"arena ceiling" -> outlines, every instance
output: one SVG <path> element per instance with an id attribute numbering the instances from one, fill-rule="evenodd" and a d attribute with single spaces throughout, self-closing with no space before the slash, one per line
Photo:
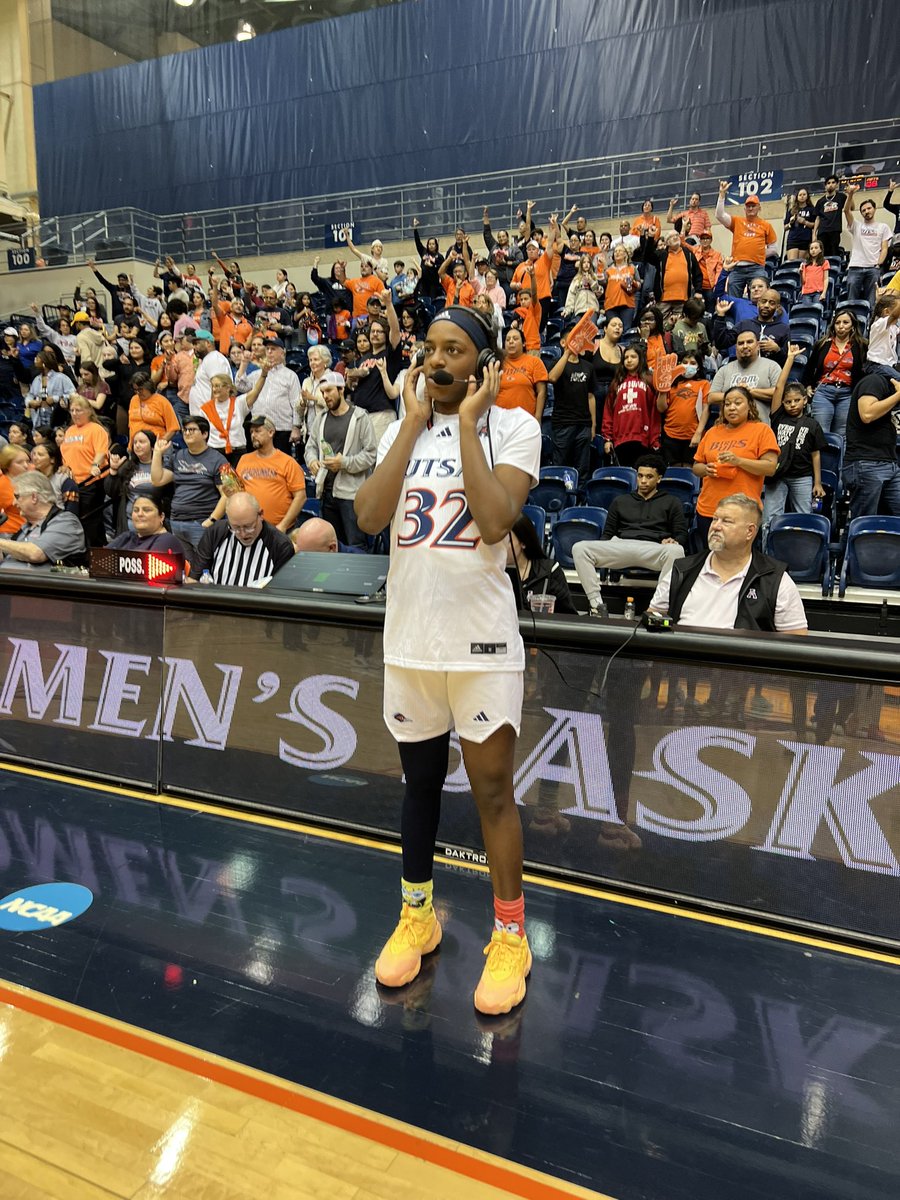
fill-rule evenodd
<path id="1" fill-rule="evenodd" d="M 257 35 L 402 2 L 404 0 L 194 0 L 188 8 L 172 0 L 52 0 L 52 18 L 136 60 L 157 57 L 159 39 L 167 34 L 179 34 L 200 46 L 234 41 L 240 22 L 249 22 Z"/>

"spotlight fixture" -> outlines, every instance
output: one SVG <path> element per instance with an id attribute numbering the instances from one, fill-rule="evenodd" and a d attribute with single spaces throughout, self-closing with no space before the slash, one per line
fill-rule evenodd
<path id="1" fill-rule="evenodd" d="M 174 0 L 175 4 L 181 7 L 187 8 L 193 6 L 195 0 Z"/>
<path id="2" fill-rule="evenodd" d="M 246 19 L 239 22 L 237 31 L 235 37 L 237 41 L 245 41 L 250 40 L 256 36 L 256 32 L 253 26 Z"/>

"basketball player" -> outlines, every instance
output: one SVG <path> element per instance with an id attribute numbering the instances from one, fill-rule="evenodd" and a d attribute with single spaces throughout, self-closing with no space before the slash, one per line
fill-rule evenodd
<path id="1" fill-rule="evenodd" d="M 392 522 L 384 643 L 384 719 L 398 744 L 406 781 L 401 822 L 403 863 L 401 919 L 376 961 L 375 976 L 385 986 L 401 987 L 418 975 L 423 957 L 438 947 L 443 933 L 433 907 L 432 876 L 442 790 L 448 769 L 450 731 L 455 727 L 479 814 L 494 895 L 494 925 L 483 973 L 474 995 L 475 1007 L 484 1014 L 506 1013 L 523 999 L 532 959 L 525 932 L 522 886 L 522 830 L 513 792 L 514 749 L 521 722 L 524 658 L 513 591 L 505 570 L 508 534 L 538 476 L 541 445 L 540 425 L 525 411 L 491 408 L 499 390 L 500 368 L 489 323 L 474 310 L 455 306 L 442 310 L 427 330 L 421 365 L 409 369 L 404 388 L 405 414 L 381 438 L 376 468 L 355 498 L 359 527 L 374 534 Z M 426 389 L 420 399 L 416 384 L 423 375 Z"/>

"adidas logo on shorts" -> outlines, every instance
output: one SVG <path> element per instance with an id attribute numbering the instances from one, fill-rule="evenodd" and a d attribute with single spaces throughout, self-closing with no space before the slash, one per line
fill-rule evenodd
<path id="1" fill-rule="evenodd" d="M 485 712 L 481 711 L 475 715 L 473 719 L 475 722 L 482 723 L 487 723 L 491 720 Z"/>

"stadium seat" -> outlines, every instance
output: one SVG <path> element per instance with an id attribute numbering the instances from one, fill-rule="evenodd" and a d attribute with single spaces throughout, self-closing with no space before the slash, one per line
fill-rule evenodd
<path id="1" fill-rule="evenodd" d="M 540 469 L 540 478 L 541 482 L 550 479 L 562 480 L 568 491 L 573 492 L 577 491 L 579 479 L 577 469 L 565 466 L 551 466 Z"/>
<path id="2" fill-rule="evenodd" d="M 821 514 L 829 519 L 833 525 L 836 524 L 836 506 L 842 495 L 842 482 L 840 476 L 836 473 L 823 467 L 821 471 L 821 483 L 826 494 L 822 502 L 822 510 Z"/>
<path id="3" fill-rule="evenodd" d="M 635 490 L 637 485 L 637 476 L 634 468 L 612 466 L 600 468 L 594 472 L 591 479 L 583 487 L 585 503 L 607 509 L 617 496 L 626 495 Z"/>
<path id="4" fill-rule="evenodd" d="M 689 505 L 692 509 L 696 501 L 697 490 L 694 486 L 693 480 L 689 480 L 671 475 L 667 472 L 660 482 L 659 491 L 671 494 L 677 498 L 682 504 Z"/>
<path id="5" fill-rule="evenodd" d="M 541 446 L 541 451 L 540 464 L 541 468 L 551 465 L 552 461 L 553 451 L 552 440 L 550 435 L 546 433 L 542 433 Z"/>
<path id="6" fill-rule="evenodd" d="M 772 277 L 772 284 L 777 290 L 782 282 L 789 284 L 793 283 L 798 289 L 801 281 L 800 263 L 791 263 L 784 263 L 776 268 Z"/>
<path id="7" fill-rule="evenodd" d="M 577 542 L 586 540 L 595 541 L 600 539 L 605 522 L 606 514 L 603 509 L 594 510 L 602 514 L 602 521 L 589 520 L 579 515 L 566 516 L 557 522 L 552 531 L 552 540 L 556 561 L 565 569 L 573 569 L 574 565 L 572 554 L 572 548 Z M 573 510 L 573 513 L 579 513 L 583 510 Z"/>
<path id="8" fill-rule="evenodd" d="M 824 307 L 822 303 L 806 301 L 802 301 L 793 305 L 790 312 L 790 320 L 792 324 L 795 319 L 805 319 L 816 320 L 821 330 L 821 325 L 824 318 Z"/>
<path id="9" fill-rule="evenodd" d="M 786 564 L 791 578 L 796 582 L 822 582 L 822 595 L 827 595 L 831 586 L 831 571 L 830 554 L 831 522 L 819 514 L 783 514 L 773 518 L 769 527 L 766 553 Z"/>
<path id="10" fill-rule="evenodd" d="M 563 481 L 557 478 L 543 479 L 530 491 L 528 501 L 530 505 L 534 505 L 542 508 L 553 522 L 561 511 L 574 503 L 574 495 L 566 487 Z"/>
<path id="11" fill-rule="evenodd" d="M 900 589 L 900 518 L 887 516 L 862 516 L 852 520 L 849 525 L 845 554 L 840 576 L 839 595 L 844 596 L 848 585 L 877 589 Z"/>
<path id="12" fill-rule="evenodd" d="M 821 470 L 834 473 L 840 479 L 843 467 L 844 453 L 844 439 L 842 435 L 831 433 L 823 434 L 828 445 L 821 452 Z"/>
<path id="13" fill-rule="evenodd" d="M 670 466 L 667 469 L 663 478 L 670 480 L 678 479 L 685 480 L 692 484 L 695 494 L 699 493 L 701 482 L 698 476 L 696 476 L 691 468 L 687 467 Z"/>
<path id="14" fill-rule="evenodd" d="M 558 343 L 549 343 L 544 345 L 540 352 L 540 359 L 549 372 L 561 356 L 562 352 Z"/>
<path id="15" fill-rule="evenodd" d="M 838 302 L 835 309 L 836 313 L 842 311 L 849 311 L 853 313 L 859 323 L 862 330 L 865 331 L 868 325 L 870 313 L 870 306 L 868 300 L 858 300 L 850 301 L 845 299 Z"/>
<path id="16" fill-rule="evenodd" d="M 547 519 L 547 514 L 543 508 L 534 504 L 527 504 L 523 506 L 522 515 L 528 518 L 532 523 L 534 527 L 541 545 L 544 546 L 545 542 Z"/>
<path id="17" fill-rule="evenodd" d="M 792 312 L 790 319 L 790 340 L 797 342 L 801 339 L 805 342 L 808 338 L 813 345 L 819 339 L 820 331 L 819 319 L 815 318 L 795 317 Z"/>

